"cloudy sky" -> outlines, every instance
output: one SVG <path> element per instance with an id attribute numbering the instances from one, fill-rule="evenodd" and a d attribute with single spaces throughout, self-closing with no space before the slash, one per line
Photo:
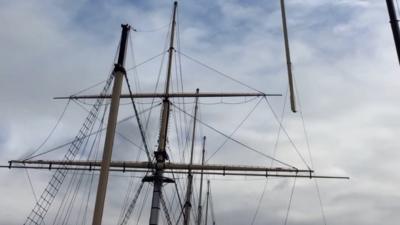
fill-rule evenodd
<path id="1" fill-rule="evenodd" d="M 264 0 L 250 1 L 226 0 L 208 1 L 180 0 L 179 5 L 179 50 L 184 53 L 257 89 L 269 93 L 282 93 L 283 97 L 269 98 L 273 109 L 279 116 L 285 107 L 283 125 L 307 163 L 311 164 L 305 136 L 309 137 L 313 166 L 318 174 L 348 176 L 350 180 L 318 180 L 323 210 L 320 205 L 314 180 L 297 180 L 286 224 L 324 224 L 337 225 L 352 224 L 357 225 L 398 224 L 400 205 L 399 147 L 400 117 L 400 72 L 390 28 L 385 1 L 359 0 L 287 0 L 287 11 L 293 67 L 299 99 L 306 128 L 304 132 L 301 114 L 291 114 L 285 105 L 287 82 L 279 4 L 278 0 Z M 0 86 L 0 164 L 5 165 L 8 160 L 18 159 L 31 152 L 41 144 L 55 124 L 67 102 L 51 99 L 56 96 L 68 96 L 106 79 L 112 66 L 119 39 L 121 23 L 129 23 L 138 31 L 131 34 L 133 54 L 128 55 L 127 68 L 164 52 L 172 5 L 172 1 L 91 1 L 87 0 L 65 1 L 4 1 L 0 2 Z M 269 179 L 251 178 L 211 177 L 217 224 L 284 224 L 294 179 Z M 200 111 L 201 119 L 227 134 L 231 133 L 254 107 L 253 112 L 233 137 L 272 156 L 277 141 L 276 158 L 302 168 L 306 167 L 283 132 L 277 142 L 279 127 L 266 101 L 255 99 L 227 99 L 224 105 L 221 100 L 201 100 Z M 0 224 L 22 224 L 32 208 L 35 200 L 33 192 L 40 195 L 49 178 L 50 172 L 29 171 L 33 187 L 32 191 L 25 170 L 4 170 L 0 171 L 1 186 L 0 191 Z M 182 74 L 185 91 L 193 91 L 197 88 L 206 91 L 252 91 L 247 88 L 195 63 L 181 55 Z M 70 140 L 77 132 L 87 113 L 76 103 L 70 102 L 64 118 L 43 150 Z M 271 165 L 269 160 L 246 150 L 232 142 L 228 142 L 208 162 L 253 165 Z M 112 176 L 105 213 L 107 224 L 116 224 L 128 184 L 129 176 Z M 129 72 L 131 81 L 140 81 L 140 86 L 134 85 L 135 90 L 152 91 L 159 72 L 162 57 L 158 57 L 149 63 Z M 207 135 L 207 151 L 214 152 L 226 139 L 203 126 L 199 126 L 199 136 Z M 114 158 L 135 160 L 137 149 L 117 138 Z M 140 143 L 136 124 L 134 120 L 119 126 L 118 131 Z M 178 139 L 171 124 L 170 148 L 172 156 L 179 157 L 172 142 Z M 152 149 L 156 144 L 157 132 L 149 130 L 147 134 Z M 130 105 L 123 104 L 120 118 L 133 114 Z M 150 128 L 157 128 L 159 111 L 154 111 Z M 146 224 L 148 215 L 145 211 L 138 224 Z M 192 112 L 193 103 L 186 104 L 187 111 Z M 252 220 L 261 197 L 257 216 Z M 98 87 L 84 93 L 97 93 Z M 59 158 L 63 155 L 62 151 L 52 155 Z M 136 224 L 136 213 L 130 224 Z M 144 101 L 141 110 L 149 106 Z M 195 146 L 200 147 L 200 137 Z M 165 75 L 165 66 L 160 73 Z M 68 224 L 77 224 L 72 219 Z"/>

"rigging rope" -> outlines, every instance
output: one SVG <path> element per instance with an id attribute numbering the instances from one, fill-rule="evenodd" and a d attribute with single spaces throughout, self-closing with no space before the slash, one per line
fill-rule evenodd
<path id="1" fill-rule="evenodd" d="M 38 199 L 32 183 L 32 180 L 31 180 L 29 172 L 27 168 L 25 168 L 26 173 L 29 184 L 33 195 L 36 202 L 38 201 Z"/>
<path id="2" fill-rule="evenodd" d="M 126 70 L 127 72 L 137 68 L 157 58 L 167 52 L 165 51 L 164 51 L 160 53 L 145 60 L 146 61 L 141 62 L 130 68 Z M 71 95 L 72 96 L 76 96 L 95 87 L 96 87 L 107 81 L 107 79 L 106 79 L 92 85 L 77 92 Z"/>
<path id="3" fill-rule="evenodd" d="M 251 225 L 254 225 L 255 222 L 259 212 L 261 205 L 263 199 L 268 185 L 269 178 L 267 177 L 265 180 L 264 186 L 257 205 L 256 210 L 253 216 L 252 220 Z M 280 123 L 283 123 L 284 118 L 285 114 L 285 111 L 287 103 L 289 88 L 287 88 L 286 91 L 283 105 L 280 117 Z M 273 155 L 271 156 L 275 157 L 278 148 L 278 144 L 280 139 L 282 129 L 280 125 L 278 128 L 277 136 L 274 145 L 273 151 Z M 275 162 L 271 160 L 270 166 L 272 167 L 274 163 Z"/>
<path id="4" fill-rule="evenodd" d="M 227 75 L 227 74 L 220 71 L 192 57 L 185 54 L 185 53 L 180 52 L 176 51 L 180 54 L 184 56 L 190 60 L 210 70 L 215 72 L 220 75 L 231 80 L 248 88 L 257 92 L 262 93 L 262 91 L 258 90 L 243 82 L 236 79 L 231 76 Z"/>
<path id="5" fill-rule="evenodd" d="M 75 142 L 76 140 L 76 139 L 73 140 L 68 142 L 57 146 L 52 148 L 48 150 L 38 154 L 25 159 L 23 160 L 29 160 L 48 153 L 58 150 Z M 98 133 L 103 132 L 106 128 L 105 126 L 104 128 L 100 129 L 83 136 L 79 139 L 78 140 L 82 140 L 87 138 Z M 127 121 L 135 117 L 136 116 L 129 116 L 117 122 L 117 124 L 119 124 Z M 158 104 L 143 110 L 145 111 L 140 112 L 140 114 L 147 112 L 156 107 L 161 105 L 162 104 Z M 140 149 L 143 150 L 140 146 L 136 144 L 132 141 L 126 137 L 124 137 L 125 140 L 129 140 L 130 143 L 133 144 Z M 118 132 L 116 132 L 117 134 L 121 135 L 123 135 Z"/>
<path id="6" fill-rule="evenodd" d="M 60 168 L 55 171 L 48 184 L 37 202 L 25 221 L 24 225 L 35 225 L 40 224 L 44 221 L 44 217 L 45 217 L 65 178 L 67 174 L 67 171 Z M 90 131 L 94 124 L 98 115 L 100 106 L 104 99 L 98 99 L 95 104 L 92 108 L 89 114 L 86 118 L 82 126 L 74 140 L 68 149 L 67 153 L 64 156 L 64 160 L 68 161 L 74 159 L 78 153 L 82 146 L 83 142 L 83 137 L 87 135 Z M 113 75 L 111 74 L 105 85 L 100 95 L 106 95 L 113 79 Z M 65 168 L 68 166 L 64 166 Z"/>
<path id="7" fill-rule="evenodd" d="M 298 169 L 297 168 L 293 166 L 275 158 L 268 155 L 262 152 L 243 143 L 237 140 L 230 137 L 226 134 L 220 131 L 204 122 L 198 119 L 196 119 L 197 121 L 205 126 L 210 129 L 218 133 L 232 141 L 246 148 L 247 149 L 252 151 L 260 155 L 275 161 L 281 164 L 289 167 L 294 169 Z M 184 113 L 193 118 L 194 117 L 190 114 L 184 111 L 175 105 L 174 104 L 170 104 L 173 106 Z"/>
<path id="8" fill-rule="evenodd" d="M 146 202 L 149 195 L 150 186 L 148 185 L 147 184 L 146 192 L 142 202 L 142 206 L 139 212 L 139 214 L 137 218 L 137 221 L 136 225 L 139 225 L 140 219 L 145 205 L 144 203 Z"/>
<path id="9" fill-rule="evenodd" d="M 134 99 L 132 96 L 133 95 L 129 82 L 128 78 L 125 72 L 125 77 L 124 75 L 128 88 L 129 92 L 131 97 L 130 97 L 135 114 L 136 121 L 138 125 L 142 141 L 149 161 L 151 162 L 151 156 L 148 147 L 145 135 L 140 119 L 138 111 L 136 107 Z"/>
<path id="10" fill-rule="evenodd" d="M 171 23 L 170 21 L 168 24 L 155 28 L 146 30 L 144 29 L 131 28 L 132 31 L 142 33 L 146 33 L 159 31 L 169 27 Z"/>
<path id="11" fill-rule="evenodd" d="M 63 225 L 68 223 L 70 219 L 70 216 L 75 204 L 77 196 L 82 184 L 83 176 L 85 172 L 79 173 L 79 171 L 74 171 L 71 178 L 67 188 L 65 192 L 66 192 L 61 202 L 61 204 L 53 221 L 54 225 L 62 224 Z M 100 142 L 101 133 L 97 133 L 94 138 L 92 143 L 86 160 L 89 160 L 95 146 L 95 144 Z M 107 110 L 107 104 L 104 108 L 102 116 L 98 125 L 98 127 L 102 127 Z M 89 144 L 90 138 L 87 138 L 83 146 L 80 159 L 84 157 L 85 150 Z M 93 132 L 94 126 L 90 127 L 90 132 Z M 57 222 L 58 217 L 62 221 Z M 70 190 L 74 187 L 73 191 Z M 95 119 L 98 120 L 97 116 Z M 76 218 L 79 219 L 79 217 Z"/>
<path id="12" fill-rule="evenodd" d="M 163 194 L 161 193 L 160 197 L 161 205 L 167 221 L 168 225 L 173 225 L 172 221 L 171 220 L 170 213 L 169 215 L 168 209 L 166 205 L 166 204 Z"/>
<path id="13" fill-rule="evenodd" d="M 294 180 L 290 196 L 287 210 L 284 222 L 284 225 L 287 225 L 288 217 L 289 217 L 289 213 L 291 208 L 292 200 L 294 193 L 295 188 L 297 179 L 297 177 L 295 177 Z"/>
<path id="14" fill-rule="evenodd" d="M 231 138 L 237 132 L 244 123 L 250 116 L 255 110 L 258 106 L 262 100 L 261 98 L 256 104 L 249 112 L 245 117 L 232 132 L 229 136 L 229 138 L 227 138 L 223 141 L 223 142 L 208 158 L 205 162 L 208 162 L 217 152 L 221 150 L 223 146 L 227 143 L 230 137 Z"/>
<path id="15" fill-rule="evenodd" d="M 167 52 L 165 49 L 164 51 L 142 62 L 137 64 L 134 66 L 130 68 L 126 69 L 127 72 L 131 70 L 135 69 L 142 65 L 155 59 L 162 55 L 163 55 Z"/>
<path id="16" fill-rule="evenodd" d="M 284 128 L 283 124 L 279 121 L 279 118 L 272 106 L 268 100 L 267 97 L 264 96 L 263 98 L 264 98 L 267 104 L 271 110 L 272 113 L 275 119 L 278 123 L 282 130 L 285 134 L 289 141 L 300 158 L 306 166 L 308 169 L 312 169 L 311 168 L 306 161 L 302 155 L 292 139 L 285 128 Z"/>
<path id="17" fill-rule="evenodd" d="M 25 160 L 38 152 L 47 142 L 54 133 L 56 129 L 60 123 L 66 112 L 70 102 L 70 100 L 68 100 L 62 112 L 53 128 L 52 128 L 50 132 L 43 142 L 31 153 L 24 157 L 23 156 L 24 160 Z"/>
<path id="18" fill-rule="evenodd" d="M 306 141 L 307 148 L 310 160 L 311 167 L 314 168 L 314 165 L 311 152 L 311 147 L 309 139 L 309 136 L 307 131 L 301 103 L 300 95 L 299 94 L 297 88 L 296 89 L 296 94 L 298 97 L 298 102 L 299 110 L 302 122 L 303 129 Z M 327 225 L 327 221 L 322 199 L 318 183 L 317 179 L 314 179 L 314 181 L 316 189 L 320 207 L 322 217 L 324 225 Z M 297 87 L 296 81 L 294 78 L 294 82 Z"/>
<path id="19" fill-rule="evenodd" d="M 125 225 L 127 224 L 130 217 L 135 207 L 137 201 L 142 190 L 144 183 L 145 182 L 141 182 L 141 183 L 137 191 L 128 208 L 122 220 L 119 224 L 121 225 Z"/>
<path id="20" fill-rule="evenodd" d="M 127 137 L 118 131 L 116 131 L 114 132 L 124 140 L 138 148 L 139 150 L 146 151 L 138 144 L 137 144 Z M 136 115 L 128 117 L 127 117 L 117 122 L 117 124 L 119 124 L 128 120 L 132 118 L 136 117 Z M 79 104 L 81 102 L 74 101 L 76 102 L 78 106 L 80 106 L 83 110 L 88 111 L 86 108 Z M 152 110 L 152 107 L 149 108 L 144 110 L 139 113 L 140 114 L 141 114 L 147 111 Z M 96 133 L 101 132 L 107 129 L 105 128 L 107 127 L 102 127 L 104 128 L 100 129 L 94 133 Z M 161 105 L 161 103 L 158 103 L 160 104 L 154 106 L 153 109 L 156 106 Z M 108 106 L 110 104 L 104 104 Z"/>
<path id="21" fill-rule="evenodd" d="M 185 141 L 185 144 L 182 150 L 182 159 L 184 160 L 185 154 L 184 148 L 185 150 L 189 144 L 190 138 L 190 131 L 189 133 L 190 128 L 188 127 L 188 123 L 191 125 L 192 123 L 188 122 L 188 119 L 187 116 L 180 112 L 179 112 L 180 126 L 181 133 Z M 182 92 L 184 91 L 183 79 L 183 75 L 182 58 L 180 54 L 175 54 L 175 61 L 177 82 L 179 79 L 180 83 L 180 85 L 181 86 L 177 85 L 178 91 L 180 87 Z M 178 7 L 177 12 L 177 49 L 180 53 L 181 49 L 181 43 L 180 22 L 180 11 Z M 186 111 L 185 98 L 182 98 L 180 103 L 182 105 L 182 109 Z"/>

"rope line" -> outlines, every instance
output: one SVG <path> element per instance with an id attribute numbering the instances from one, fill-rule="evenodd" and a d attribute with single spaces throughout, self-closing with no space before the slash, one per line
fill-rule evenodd
<path id="1" fill-rule="evenodd" d="M 190 60 L 210 70 L 215 72 L 220 75 L 231 80 L 248 88 L 257 92 L 262 93 L 264 93 L 263 92 L 243 82 L 236 79 L 231 76 L 216 69 L 192 57 L 187 55 L 186 54 L 179 51 L 176 52 L 184 56 Z"/>
<path id="2" fill-rule="evenodd" d="M 75 139 L 73 140 L 68 142 L 57 146 L 50 149 L 41 153 L 35 155 L 28 158 L 25 158 L 24 161 L 32 159 L 45 154 L 61 149 L 63 147 L 67 146 L 76 141 Z M 107 128 L 105 127 L 103 128 L 90 133 L 89 134 L 82 137 L 81 139 L 85 139 L 91 136 L 101 132 L 105 130 Z M 127 121 L 135 117 L 136 116 L 129 116 L 117 122 L 117 124 L 119 124 Z M 153 105 L 155 106 L 149 108 L 139 113 L 141 114 L 146 112 L 160 105 L 159 103 L 158 105 Z M 138 147 L 138 146 L 136 143 L 135 145 Z M 129 140 L 127 137 L 126 140 Z M 135 142 L 130 142 L 133 143 Z M 143 150 L 145 149 L 140 149 Z"/>
<path id="3" fill-rule="evenodd" d="M 296 94 L 298 97 L 298 101 L 300 115 L 302 122 L 303 129 L 305 137 L 306 143 L 310 161 L 311 167 L 314 168 L 314 165 L 312 157 L 310 141 L 309 140 L 309 136 L 307 131 L 304 117 L 302 107 L 301 101 L 299 95 L 297 88 L 296 89 Z M 327 221 L 325 211 L 323 205 L 322 197 L 320 191 L 317 179 L 314 179 L 315 187 L 316 189 L 319 202 L 321 213 L 324 225 L 327 225 Z M 293 76 L 294 84 L 297 86 L 295 78 Z"/>
<path id="4" fill-rule="evenodd" d="M 127 69 L 126 71 L 128 72 L 129 71 L 135 69 L 144 64 L 153 60 L 166 53 L 167 51 L 164 50 L 164 51 L 152 57 L 151 57 L 148 59 L 140 63 L 139 63 L 132 67 Z"/>
<path id="5" fill-rule="evenodd" d="M 132 26 L 131 30 L 138 33 L 145 33 L 156 32 L 164 29 L 169 27 L 171 23 L 170 21 L 169 23 L 156 28 L 146 30 L 144 29 L 133 28 Z"/>
<path id="6" fill-rule="evenodd" d="M 291 207 L 293 197 L 296 184 L 297 178 L 296 176 L 294 179 L 294 180 L 290 196 L 287 210 L 284 222 L 284 225 L 287 225 L 287 223 Z"/>
<path id="7" fill-rule="evenodd" d="M 32 180 L 31 180 L 29 172 L 27 168 L 25 168 L 26 173 L 29 184 L 33 195 L 36 202 L 38 202 L 38 199 L 32 183 Z"/>
<path id="8" fill-rule="evenodd" d="M 292 139 L 285 128 L 284 128 L 283 124 L 279 121 L 279 118 L 276 113 L 272 106 L 268 100 L 267 97 L 263 97 L 265 100 L 267 104 L 271 110 L 272 113 L 274 117 L 278 123 L 282 130 L 284 132 L 288 139 L 295 151 L 306 166 L 307 168 L 311 170 L 310 166 L 308 164 L 302 155 Z"/>
<path id="9" fill-rule="evenodd" d="M 131 96 L 131 97 L 130 97 L 135 114 L 136 122 L 137 122 L 141 137 L 142 141 L 143 144 L 148 158 L 148 161 L 151 161 L 151 157 L 147 143 L 145 134 L 142 126 L 137 108 L 133 97 L 132 96 L 133 95 L 129 82 L 127 75 L 125 73 L 125 77 L 124 75 L 128 88 L 129 92 Z"/>
<path id="10" fill-rule="evenodd" d="M 255 222 L 259 212 L 261 205 L 263 199 L 268 185 L 269 178 L 267 177 L 264 184 L 263 190 L 258 201 L 257 207 L 252 219 L 251 225 L 254 225 Z M 288 96 L 289 88 L 287 87 L 286 91 L 283 105 L 280 117 L 280 122 L 283 123 L 285 114 L 285 108 L 286 110 Z M 275 157 L 278 148 L 278 144 L 280 140 L 281 132 L 281 126 L 279 126 L 278 129 L 277 136 L 274 145 L 273 151 L 273 155 L 271 156 Z M 272 167 L 274 163 L 275 162 L 271 160 L 270 167 Z"/>
<path id="11" fill-rule="evenodd" d="M 166 52 L 167 51 L 164 51 L 160 53 L 154 56 L 153 56 L 146 60 L 126 70 L 127 72 L 137 68 L 144 64 L 145 64 L 157 58 Z M 98 86 L 107 81 L 107 79 L 105 79 L 90 86 L 79 91 L 72 95 L 70 96 L 75 96 L 93 88 Z"/>
<path id="12" fill-rule="evenodd" d="M 234 142 L 246 148 L 247 149 L 252 151 L 260 155 L 275 161 L 281 164 L 289 167 L 294 169 L 298 169 L 297 168 L 289 164 L 277 159 L 262 152 L 243 143 L 237 140 L 230 137 L 226 134 L 220 131 L 204 122 L 198 119 L 196 119 L 198 122 L 210 129 L 216 132 Z M 190 114 L 184 111 L 174 104 L 170 104 L 187 115 L 193 118 L 193 115 Z"/>
<path id="13" fill-rule="evenodd" d="M 208 162 L 215 154 L 221 150 L 224 145 L 228 142 L 229 138 L 232 138 L 232 137 L 240 128 L 251 115 L 255 110 L 258 106 L 262 100 L 261 98 L 249 112 L 245 117 L 231 133 L 228 138 L 226 138 L 223 142 L 208 158 L 205 162 Z"/>
<path id="14" fill-rule="evenodd" d="M 68 100 L 62 112 L 53 128 L 52 128 L 50 132 L 43 142 L 31 153 L 24 157 L 22 157 L 26 159 L 25 160 L 35 154 L 44 146 L 54 133 L 56 129 L 60 123 L 66 112 L 70 102 L 70 100 Z"/>

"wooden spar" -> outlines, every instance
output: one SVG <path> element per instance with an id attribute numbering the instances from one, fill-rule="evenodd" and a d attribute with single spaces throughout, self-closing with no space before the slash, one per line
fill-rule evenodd
<path id="1" fill-rule="evenodd" d="M 313 170 L 275 167 L 245 166 L 247 165 L 240 166 L 238 165 L 208 164 L 204 165 L 198 164 L 192 164 L 178 163 L 166 162 L 162 163 L 158 162 L 138 161 L 110 161 L 110 168 L 126 168 L 149 169 L 176 170 L 184 170 L 199 171 L 203 170 L 208 171 L 236 171 L 259 172 L 277 172 L 300 173 L 313 173 Z M 33 165 L 40 165 L 53 166 L 57 165 L 70 166 L 91 167 L 94 169 L 101 166 L 101 161 L 79 161 L 49 160 L 28 160 L 24 161 L 18 160 L 14 160 L 9 162 L 11 166 L 16 164 Z"/>
<path id="2" fill-rule="evenodd" d="M 111 162 L 112 152 L 115 134 L 117 120 L 119 107 L 120 97 L 122 86 L 123 78 L 126 73 L 124 68 L 125 56 L 127 44 L 127 39 L 130 29 L 130 25 L 122 25 L 122 31 L 120 44 L 118 61 L 115 65 L 113 73 L 115 77 L 109 114 L 105 141 L 100 174 L 96 197 L 95 206 L 92 223 L 92 225 L 101 225 L 103 213 L 105 197 L 106 195 L 108 179 L 110 162 Z"/>
<path id="3" fill-rule="evenodd" d="M 395 7 L 393 0 L 386 0 L 390 22 L 394 39 L 396 50 L 399 62 L 400 64 L 400 31 L 399 27 L 398 20 Z"/>
<path id="4" fill-rule="evenodd" d="M 297 112 L 296 105 L 295 96 L 294 83 L 293 78 L 291 61 L 289 43 L 287 26 L 286 17 L 286 13 L 284 0 L 280 0 L 281 6 L 281 12 L 282 18 L 283 32 L 284 36 L 285 50 L 287 65 L 288 78 L 289 86 L 290 97 L 291 109 L 293 113 Z"/>
<path id="5" fill-rule="evenodd" d="M 128 94 L 122 94 L 121 93 L 120 98 L 194 98 L 198 97 L 202 98 L 207 97 L 205 98 L 224 97 L 262 97 L 269 96 L 267 97 L 276 96 L 283 96 L 280 94 L 269 94 L 257 92 L 251 93 L 220 93 L 204 92 L 202 93 L 167 93 L 169 94 L 161 93 L 136 93 L 132 95 Z M 90 99 L 107 98 L 111 98 L 111 96 L 109 95 L 83 95 L 79 96 L 73 95 L 74 96 L 64 97 L 56 97 L 53 99 Z"/>
<path id="6" fill-rule="evenodd" d="M 190 157 L 190 161 L 188 170 L 187 181 L 187 185 L 185 202 L 184 207 L 184 218 L 183 223 L 184 225 L 188 225 L 190 221 L 191 208 L 192 208 L 191 200 L 193 189 L 193 178 L 191 166 L 193 164 L 194 150 L 195 137 L 198 107 L 198 98 L 197 96 L 195 101 L 194 116 L 193 122 L 192 137 L 191 148 Z M 199 93 L 199 89 L 197 89 L 195 93 Z"/>
<path id="7" fill-rule="evenodd" d="M 238 172 L 226 172 L 226 170 L 216 170 L 212 171 L 204 171 L 203 174 L 208 175 L 234 176 L 255 177 L 283 177 L 287 178 L 294 177 L 298 178 L 321 179 L 350 179 L 349 177 L 345 176 L 314 175 L 311 170 L 311 176 L 309 172 L 297 173 L 294 171 L 284 174 L 278 171 L 271 172 L 267 171 L 257 173 L 255 172 L 240 171 Z M 0 165 L 0 168 L 19 169 L 27 169 L 50 170 L 54 170 L 58 169 L 76 171 L 100 171 L 99 167 L 92 167 L 88 166 L 84 167 L 76 167 L 54 166 L 50 165 L 42 166 L 11 165 Z M 132 172 L 137 173 L 139 172 L 146 173 L 149 171 L 146 169 L 130 169 L 125 167 L 121 167 L 117 168 L 110 168 L 109 171 L 114 172 L 119 172 L 128 173 Z M 187 174 L 187 170 L 179 170 L 171 169 L 164 171 L 164 173 Z M 200 174 L 203 172 L 199 171 L 192 170 L 192 174 Z"/>
<path id="8" fill-rule="evenodd" d="M 202 201 L 203 183 L 203 174 L 204 170 L 203 168 L 201 169 L 200 180 L 199 196 L 198 201 L 198 212 L 197 221 L 197 225 L 201 225 L 202 217 Z M 202 154 L 202 164 L 201 162 L 202 167 L 204 166 L 205 154 L 205 146 L 206 136 L 203 137 Z"/>

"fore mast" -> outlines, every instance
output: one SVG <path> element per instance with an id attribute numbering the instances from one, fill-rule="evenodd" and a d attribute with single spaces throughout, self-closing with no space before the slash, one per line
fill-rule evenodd
<path id="1" fill-rule="evenodd" d="M 103 155 L 101 165 L 99 180 L 92 223 L 94 225 L 101 225 L 105 200 L 108 181 L 109 171 L 111 160 L 114 140 L 117 121 L 123 79 L 126 75 L 126 71 L 124 67 L 125 60 L 125 56 L 127 44 L 127 40 L 131 27 L 127 24 L 122 25 L 122 31 L 119 49 L 118 60 L 113 69 L 114 83 L 112 93 L 110 109 L 109 114 L 106 134 Z"/>

